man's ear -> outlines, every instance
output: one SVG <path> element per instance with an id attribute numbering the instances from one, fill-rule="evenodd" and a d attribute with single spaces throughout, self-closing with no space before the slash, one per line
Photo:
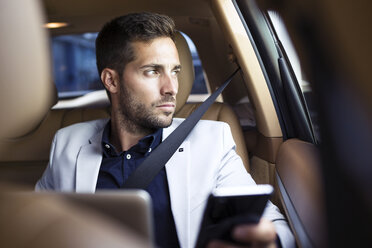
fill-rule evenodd
<path id="1" fill-rule="evenodd" d="M 113 94 L 117 93 L 119 90 L 119 76 L 116 71 L 108 68 L 104 68 L 101 74 L 101 79 L 104 85 L 107 90 L 108 91 Z"/>

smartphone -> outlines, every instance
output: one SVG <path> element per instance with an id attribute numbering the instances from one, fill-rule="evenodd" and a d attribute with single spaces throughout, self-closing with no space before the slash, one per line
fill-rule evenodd
<path id="1" fill-rule="evenodd" d="M 196 246 L 196 248 L 203 248 L 213 239 L 224 240 L 231 243 L 240 244 L 231 239 L 231 232 L 236 225 L 243 224 L 253 224 L 258 223 L 269 199 L 273 192 L 273 188 L 271 185 L 264 184 L 258 185 L 236 187 L 224 187 L 213 190 L 208 199 L 201 224 Z"/>

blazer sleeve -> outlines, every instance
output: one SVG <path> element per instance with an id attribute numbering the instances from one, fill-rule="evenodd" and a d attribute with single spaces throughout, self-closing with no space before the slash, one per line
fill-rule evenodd
<path id="1" fill-rule="evenodd" d="M 247 172 L 240 157 L 236 152 L 236 146 L 232 136 L 230 128 L 228 124 L 223 123 L 223 127 L 222 132 L 223 132 L 222 139 L 222 152 L 223 156 L 222 156 L 219 168 L 216 187 L 236 186 L 249 185 L 256 185 L 250 174 Z"/>
<path id="2" fill-rule="evenodd" d="M 35 186 L 35 191 L 49 190 L 53 190 L 55 189 L 54 185 L 52 168 L 53 166 L 53 160 L 55 152 L 56 143 L 58 131 L 57 134 L 54 136 L 53 141 L 51 147 L 50 156 L 48 164 L 42 176 L 37 182 Z"/>
<path id="3" fill-rule="evenodd" d="M 256 184 L 252 177 L 246 170 L 244 166 L 242 161 L 239 156 L 236 152 L 236 146 L 231 133 L 230 127 L 226 124 L 224 124 L 223 131 L 223 147 L 224 155 L 221 162 L 218 175 L 216 187 L 231 186 L 256 185 Z M 282 247 L 296 247 L 294 237 L 284 216 L 280 212 L 278 208 L 273 204 L 269 202 L 266 207 L 264 212 L 263 217 L 268 219 L 272 221 L 276 229 L 277 234 L 280 240 Z"/>

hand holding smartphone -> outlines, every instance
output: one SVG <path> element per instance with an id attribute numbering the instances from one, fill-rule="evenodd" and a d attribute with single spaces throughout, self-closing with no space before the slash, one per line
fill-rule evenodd
<path id="1" fill-rule="evenodd" d="M 231 231 L 236 225 L 245 224 L 257 224 L 261 217 L 267 203 L 273 191 L 273 187 L 270 185 L 255 185 L 251 186 L 216 188 L 210 195 L 205 209 L 198 237 L 196 248 L 206 247 L 210 240 L 216 239 L 223 240 L 233 243 L 237 243 L 231 238 Z"/>

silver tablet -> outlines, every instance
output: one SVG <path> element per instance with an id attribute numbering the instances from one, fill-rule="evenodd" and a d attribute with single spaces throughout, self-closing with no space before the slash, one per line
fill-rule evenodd
<path id="1" fill-rule="evenodd" d="M 39 192 L 16 192 L 24 197 L 54 197 L 68 202 L 79 207 L 95 211 L 116 222 L 129 228 L 140 235 L 151 244 L 153 244 L 154 238 L 152 216 L 151 197 L 146 191 L 142 190 L 106 190 L 98 191 L 94 194 L 90 193 L 69 193 L 45 191 Z"/>

